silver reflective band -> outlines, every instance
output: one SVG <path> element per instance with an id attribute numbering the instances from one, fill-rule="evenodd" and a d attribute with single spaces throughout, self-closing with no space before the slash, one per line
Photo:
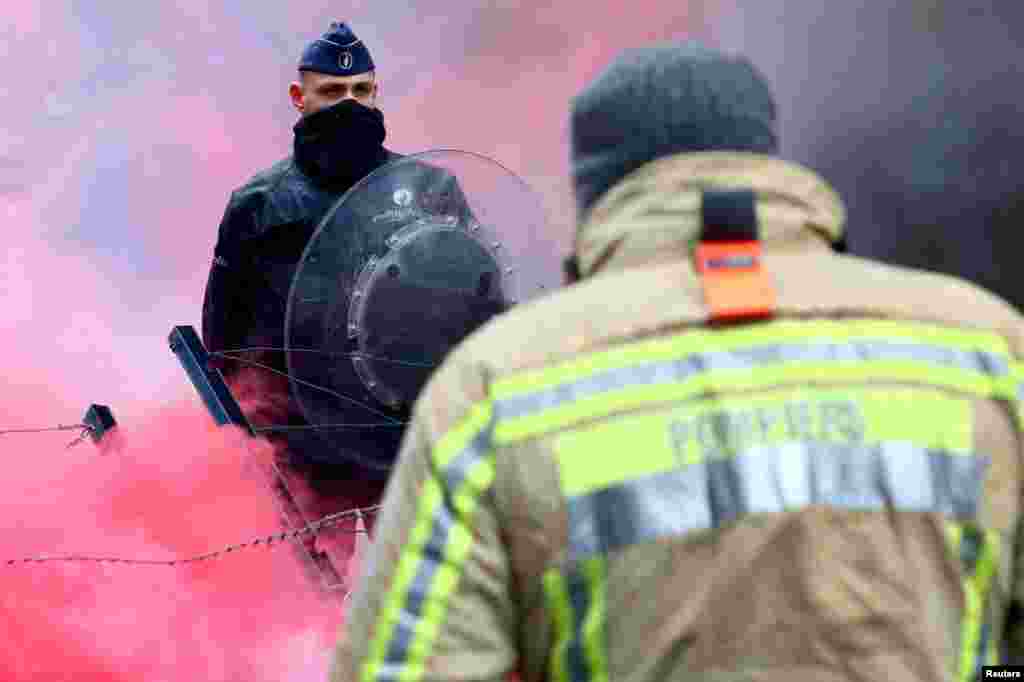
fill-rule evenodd
<path id="1" fill-rule="evenodd" d="M 416 627 L 423 615 L 424 604 L 434 577 L 444 560 L 444 551 L 454 520 L 450 511 L 443 503 L 435 512 L 432 521 L 430 537 L 425 546 L 400 614 L 392 635 L 383 664 L 385 671 L 389 665 L 396 666 L 396 671 L 400 672 L 398 667 L 406 660 Z M 381 674 L 380 679 L 392 679 Z"/>
<path id="2" fill-rule="evenodd" d="M 570 559 L 576 560 L 659 538 L 681 536 L 694 531 L 716 529 L 747 514 L 797 511 L 817 504 L 847 510 L 933 512 L 964 520 L 976 517 L 989 458 L 923 449 L 909 443 L 847 444 L 812 442 L 793 442 L 780 445 L 754 447 L 736 458 L 706 462 L 637 479 L 569 500 Z"/>
<path id="3" fill-rule="evenodd" d="M 1005 376 L 1010 372 L 1008 361 L 997 354 L 981 351 L 969 351 L 951 347 L 877 340 L 851 340 L 835 343 L 783 344 L 762 345 L 733 350 L 690 354 L 680 358 L 615 368 L 542 390 L 499 400 L 495 406 L 501 419 L 512 419 L 529 416 L 595 395 L 636 386 L 678 383 L 707 372 L 725 370 L 751 369 L 794 363 L 819 363 L 856 364 L 865 362 L 892 361 L 916 362 L 940 367 L 960 369 L 997 377 Z"/>
<path id="4" fill-rule="evenodd" d="M 484 429 L 474 435 L 468 445 L 455 456 L 443 473 L 444 481 L 442 500 L 432 515 L 430 535 L 420 555 L 415 574 L 402 608 L 378 676 L 379 680 L 398 680 L 405 672 L 404 665 L 417 627 L 423 619 L 426 600 L 438 571 L 448 560 L 445 553 L 453 527 L 462 522 L 454 508 L 453 496 L 458 493 L 475 465 L 489 453 L 493 423 L 489 423 Z"/>

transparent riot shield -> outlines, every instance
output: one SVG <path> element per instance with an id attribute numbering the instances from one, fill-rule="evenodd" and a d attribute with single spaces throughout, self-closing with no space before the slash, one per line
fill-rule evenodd
<path id="1" fill-rule="evenodd" d="M 546 249 L 548 228 L 540 197 L 520 178 L 488 157 L 461 151 L 437 150 L 405 157 L 375 171 L 347 192 L 327 214 L 309 242 L 294 277 L 286 312 L 285 351 L 292 396 L 310 427 L 293 447 L 320 464 L 350 464 L 369 475 L 386 476 L 395 458 L 413 403 L 427 380 L 454 346 L 492 317 L 557 285 L 560 276 L 557 257 Z"/>

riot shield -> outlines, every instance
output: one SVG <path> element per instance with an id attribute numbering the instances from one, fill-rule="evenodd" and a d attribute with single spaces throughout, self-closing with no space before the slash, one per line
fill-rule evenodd
<path id="1" fill-rule="evenodd" d="M 557 286 L 560 274 L 556 255 L 544 248 L 549 231 L 540 197 L 519 177 L 487 157 L 457 150 L 436 150 L 405 157 L 376 170 L 348 191 L 326 215 L 306 247 L 293 280 L 286 311 L 285 354 L 292 395 L 310 427 L 299 447 L 303 457 L 325 464 L 355 465 L 368 474 L 386 476 L 397 454 L 411 408 L 426 381 L 452 348 L 493 316 Z"/>

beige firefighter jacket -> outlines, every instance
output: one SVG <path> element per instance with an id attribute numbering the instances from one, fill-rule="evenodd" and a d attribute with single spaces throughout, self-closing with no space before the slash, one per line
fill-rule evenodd
<path id="1" fill-rule="evenodd" d="M 1024 595 L 1020 559 L 1021 481 L 1020 394 L 1024 323 L 1006 303 L 964 281 L 834 254 L 827 245 L 843 230 L 844 207 L 828 185 L 808 169 L 780 160 L 743 154 L 711 153 L 664 158 L 643 167 L 609 191 L 578 231 L 576 247 L 584 280 L 493 320 L 453 352 L 423 393 L 388 490 L 370 558 L 338 645 L 331 679 L 349 680 L 533 680 L 696 681 L 926 681 L 971 679 L 980 666 L 1023 646 L 1009 607 Z M 754 188 L 766 266 L 777 291 L 777 316 L 770 321 L 710 329 L 691 255 L 700 226 L 700 190 L 710 187 Z"/>

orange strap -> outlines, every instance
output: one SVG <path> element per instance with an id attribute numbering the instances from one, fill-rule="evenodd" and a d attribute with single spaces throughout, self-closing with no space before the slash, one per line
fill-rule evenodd
<path id="1" fill-rule="evenodd" d="M 762 246 L 760 241 L 735 241 L 731 242 L 700 242 L 696 254 L 697 269 L 702 281 L 705 300 L 712 322 L 724 322 L 771 317 L 775 309 L 776 295 L 772 280 L 762 267 Z"/>

